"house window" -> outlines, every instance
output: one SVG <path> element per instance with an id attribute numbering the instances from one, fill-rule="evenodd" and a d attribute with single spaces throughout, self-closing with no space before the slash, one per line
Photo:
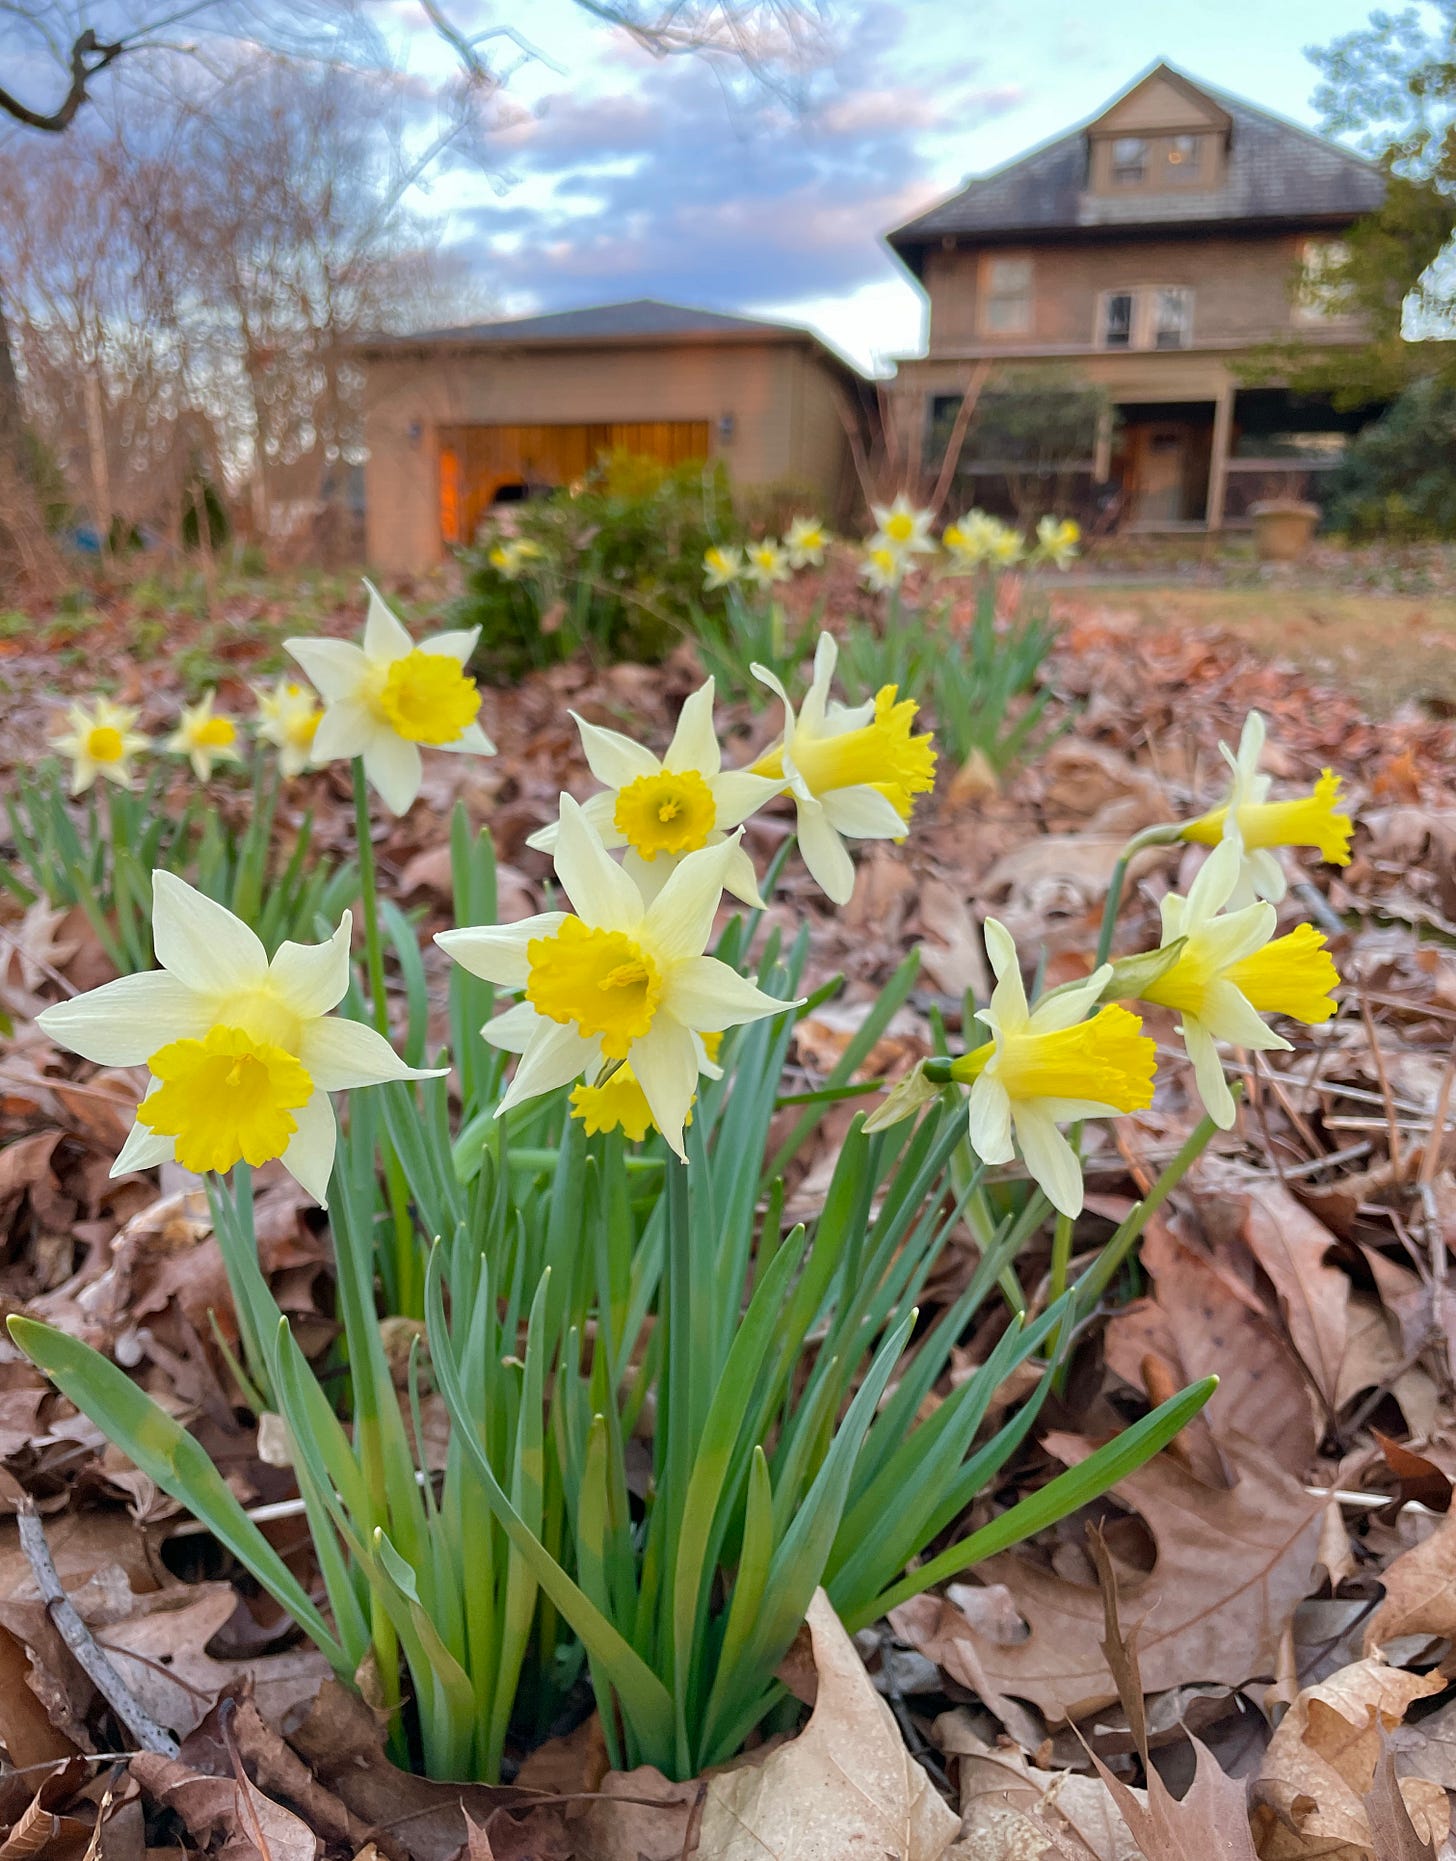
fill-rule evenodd
<path id="1" fill-rule="evenodd" d="M 1350 248 L 1345 241 L 1337 239 L 1311 239 L 1303 242 L 1300 249 L 1300 270 L 1295 289 L 1295 311 L 1301 321 L 1316 322 L 1349 314 L 1340 275 L 1349 260 Z"/>
<path id="2" fill-rule="evenodd" d="M 1100 346 L 1110 349 L 1124 349 L 1132 346 L 1134 299 L 1131 292 L 1115 292 L 1105 294 L 1102 303 L 1102 318 L 1100 336 Z"/>
<path id="3" fill-rule="evenodd" d="M 1167 163 L 1175 172 L 1173 178 L 1178 181 L 1191 181 L 1199 175 L 1202 163 L 1203 138 L 1196 135 L 1182 134 L 1169 137 L 1167 148 Z"/>
<path id="4" fill-rule="evenodd" d="M 1121 137 L 1114 140 L 1112 146 L 1112 179 L 1115 185 L 1126 186 L 1140 185 L 1145 178 L 1147 161 L 1148 145 L 1143 138 Z"/>
<path id="5" fill-rule="evenodd" d="M 1145 287 L 1135 290 L 1105 292 L 1100 299 L 1097 346 L 1106 349 L 1181 349 L 1191 345 L 1194 295 L 1188 287 Z"/>
<path id="6" fill-rule="evenodd" d="M 1193 295 L 1190 290 L 1180 287 L 1158 288 L 1152 295 L 1152 313 L 1151 346 L 1157 349 L 1180 349 L 1188 346 L 1191 335 Z"/>
<path id="7" fill-rule="evenodd" d="M 982 327 L 985 333 L 1004 335 L 1028 333 L 1032 328 L 1033 262 L 1029 257 L 994 257 L 987 260 L 983 276 L 984 288 Z"/>

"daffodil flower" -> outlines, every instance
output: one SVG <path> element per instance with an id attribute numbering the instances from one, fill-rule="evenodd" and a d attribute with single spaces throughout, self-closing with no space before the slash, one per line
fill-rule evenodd
<path id="1" fill-rule="evenodd" d="M 1254 1050 L 1289 1050 L 1290 1043 L 1266 1025 L 1259 1008 L 1308 1021 L 1326 1020 L 1335 1008 L 1328 995 L 1339 978 L 1318 934 L 1291 936 L 1271 942 L 1276 923 L 1275 907 L 1261 900 L 1228 912 L 1225 908 L 1240 882 L 1242 859 L 1237 837 L 1222 839 L 1199 871 L 1186 898 L 1171 893 L 1161 900 L 1163 946 L 1182 939 L 1184 945 L 1170 968 L 1143 989 L 1140 999 L 1173 1009 L 1181 1015 L 1179 1026 L 1205 1109 L 1222 1129 L 1233 1126 L 1235 1106 L 1218 1051 L 1219 1041 Z"/>
<path id="2" fill-rule="evenodd" d="M 829 539 L 827 532 L 817 517 L 797 517 L 792 520 L 784 538 L 784 545 L 790 566 L 795 570 L 810 566 L 819 566 L 823 562 Z"/>
<path id="3" fill-rule="evenodd" d="M 715 591 L 734 584 L 743 578 L 744 568 L 742 552 L 738 546 L 728 545 L 713 545 L 708 548 L 703 559 L 705 591 Z"/>
<path id="4" fill-rule="evenodd" d="M 415 802 L 422 780 L 421 744 L 453 752 L 494 754 L 494 747 L 476 721 L 481 701 L 475 683 L 464 671 L 479 634 L 479 628 L 441 633 L 417 644 L 368 581 L 369 606 L 362 644 L 330 639 L 291 639 L 284 643 L 323 697 L 325 708 L 314 739 L 312 759 L 316 765 L 341 758 L 362 758 L 365 773 L 392 814 L 403 814 Z"/>
<path id="5" fill-rule="evenodd" d="M 1317 847 L 1323 861 L 1340 866 L 1348 865 L 1353 828 L 1350 816 L 1340 811 L 1340 778 L 1326 768 L 1311 793 L 1286 801 L 1268 801 L 1272 778 L 1257 771 L 1266 736 L 1261 714 L 1251 711 L 1244 722 L 1237 756 L 1223 743 L 1219 747 L 1232 772 L 1231 789 L 1221 805 L 1182 827 L 1182 840 L 1214 846 L 1228 834 L 1236 834 L 1244 860 L 1229 903 L 1238 906 L 1256 897 L 1277 903 L 1287 892 L 1287 879 L 1273 848 L 1301 846 Z"/>
<path id="6" fill-rule="evenodd" d="M 779 744 L 754 763 L 752 773 L 779 780 L 795 800 L 800 851 L 810 874 L 834 903 L 845 904 L 854 890 L 854 869 L 843 839 L 904 839 L 916 795 L 933 789 L 936 758 L 929 734 L 911 735 L 917 707 L 913 700 L 899 701 L 896 686 L 885 686 L 872 701 L 851 708 L 830 700 L 829 690 L 837 661 L 838 643 L 825 631 L 817 643 L 812 684 L 797 712 L 777 675 L 757 663 L 752 674 L 772 689 L 785 707 L 785 728 Z"/>
<path id="7" fill-rule="evenodd" d="M 322 714 L 312 692 L 292 680 L 280 677 L 271 689 L 262 686 L 255 688 L 259 717 L 256 732 L 259 738 L 272 744 L 278 752 L 279 771 L 286 778 L 296 777 L 308 767 Z"/>
<path id="8" fill-rule="evenodd" d="M 255 933 L 230 912 L 164 870 L 153 874 L 153 939 L 161 969 L 129 975 L 44 1011 L 37 1019 L 45 1034 L 87 1059 L 104 1066 L 148 1066 L 151 1083 L 111 1175 L 117 1176 L 172 1160 L 197 1173 L 280 1160 L 311 1196 L 325 1204 L 337 1133 L 328 1092 L 429 1075 L 406 1066 L 378 1032 L 332 1014 L 349 985 L 351 916 L 346 911 L 334 936 L 322 945 L 283 944 L 271 962 Z"/>
<path id="9" fill-rule="evenodd" d="M 1069 519 L 1059 520 L 1049 514 L 1039 518 L 1036 531 L 1038 556 L 1064 571 L 1079 553 L 1078 546 L 1081 539 L 1081 531 L 1077 523 Z"/>
<path id="10" fill-rule="evenodd" d="M 936 545 L 931 535 L 933 513 L 930 509 L 915 507 L 906 495 L 901 494 L 889 505 L 875 505 L 871 506 L 877 529 L 867 546 L 869 550 L 887 546 L 904 555 L 935 554 Z"/>
<path id="11" fill-rule="evenodd" d="M 542 553 L 540 546 L 529 538 L 505 539 L 497 543 L 489 550 L 488 559 L 492 567 L 508 581 L 514 581 L 518 579 L 529 562 L 538 559 Z"/>
<path id="12" fill-rule="evenodd" d="M 910 559 L 905 553 L 887 545 L 866 548 L 860 571 L 861 579 L 872 592 L 893 592 L 898 588 L 911 564 Z"/>
<path id="13" fill-rule="evenodd" d="M 1112 968 L 1106 964 L 1082 982 L 1056 990 L 1029 1007 L 1012 938 L 997 920 L 986 920 L 985 945 L 998 983 L 979 1018 L 992 1030 L 992 1040 L 951 1065 L 949 1074 L 959 1083 L 970 1083 L 969 1134 L 974 1152 L 987 1164 L 1008 1163 L 1019 1148 L 1030 1174 L 1060 1213 L 1072 1218 L 1081 1212 L 1084 1194 L 1080 1162 L 1058 1125 L 1142 1109 L 1152 1103 L 1156 1044 L 1141 1034 L 1140 1018 L 1117 1005 L 1105 1006 L 1092 1013 Z"/>
<path id="14" fill-rule="evenodd" d="M 504 989 L 524 991 L 524 1000 L 486 1025 L 488 1041 L 522 1057 L 499 1111 L 582 1078 L 595 1085 L 610 1062 L 628 1062 L 645 1096 L 653 1120 L 678 1156 L 685 1156 L 683 1133 L 701 1072 L 713 1070 L 705 1042 L 708 1033 L 782 1012 L 793 1005 L 772 997 L 705 952 L 734 847 L 727 841 L 687 855 L 655 898 L 646 902 L 632 877 L 611 857 L 571 796 L 562 797 L 555 872 L 576 913 L 547 912 L 507 926 L 458 928 L 438 934 L 435 941 L 468 970 Z"/>
<path id="15" fill-rule="evenodd" d="M 590 723 L 573 713 L 589 768 L 605 790 L 583 804 L 583 816 L 609 850 L 627 848 L 623 862 L 647 899 L 657 895 L 683 857 L 706 846 L 718 845 L 754 812 L 783 791 L 783 781 L 741 770 L 722 770 L 720 746 L 713 725 L 714 681 L 710 678 L 684 701 L 672 739 L 662 759 L 623 734 Z M 747 904 L 762 907 L 753 863 L 741 845 L 735 845 L 724 887 Z M 531 835 L 528 845 L 552 853 L 561 828 L 555 823 Z"/>
<path id="16" fill-rule="evenodd" d="M 770 537 L 746 546 L 744 577 L 760 588 L 768 589 L 777 583 L 789 580 L 791 573 L 788 556 L 784 546 Z"/>
<path id="17" fill-rule="evenodd" d="M 83 704 L 73 703 L 66 712 L 67 729 L 52 738 L 55 748 L 72 760 L 72 776 L 69 793 L 74 797 L 90 790 L 99 777 L 121 787 L 132 787 L 131 758 L 150 748 L 149 738 L 134 729 L 138 719 L 138 710 L 113 704 L 107 698 L 98 696 L 89 710 Z"/>
<path id="18" fill-rule="evenodd" d="M 232 719 L 214 713 L 215 693 L 209 690 L 196 705 L 183 707 L 177 729 L 165 744 L 169 751 L 187 756 L 197 780 L 204 783 L 210 780 L 215 766 L 218 762 L 240 763 L 242 759 L 238 746 L 238 729 Z"/>

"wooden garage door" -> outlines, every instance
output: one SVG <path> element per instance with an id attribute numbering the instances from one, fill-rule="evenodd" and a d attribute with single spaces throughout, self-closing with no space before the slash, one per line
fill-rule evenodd
<path id="1" fill-rule="evenodd" d="M 619 450 L 673 464 L 709 456 L 709 422 L 703 421 L 472 425 L 445 427 L 439 431 L 439 510 L 442 541 L 447 544 L 468 543 L 503 486 L 523 484 L 532 490 L 566 485 L 584 476 L 602 453 Z"/>

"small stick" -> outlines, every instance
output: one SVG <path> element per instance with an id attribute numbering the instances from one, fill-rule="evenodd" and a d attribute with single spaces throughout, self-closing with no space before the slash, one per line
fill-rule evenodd
<path id="1" fill-rule="evenodd" d="M 1393 1179 L 1398 1183 L 1404 1178 L 1404 1167 L 1396 1105 L 1380 1046 L 1373 1015 L 1362 994 L 1359 1001 L 1361 1016 L 1367 1034 L 1372 1060 L 1380 1089 L 1387 1121 Z"/>
<path id="2" fill-rule="evenodd" d="M 176 1759 L 180 1749 L 178 1741 L 143 1709 L 77 1612 L 60 1581 L 49 1548 L 42 1521 L 28 1497 L 21 1502 L 16 1515 L 19 1540 L 47 1612 L 72 1655 L 141 1748 Z"/>

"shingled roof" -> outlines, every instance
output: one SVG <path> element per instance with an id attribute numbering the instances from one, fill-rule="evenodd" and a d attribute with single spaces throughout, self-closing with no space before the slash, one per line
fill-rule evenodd
<path id="1" fill-rule="evenodd" d="M 1139 75 L 1119 97 L 1084 123 L 1001 168 L 970 180 L 961 190 L 887 235 L 888 243 L 911 269 L 918 272 L 920 248 L 949 237 L 991 243 L 1017 238 L 1082 238 L 1157 231 L 1192 225 L 1257 226 L 1347 224 L 1381 204 L 1385 180 L 1375 163 L 1288 121 L 1159 63 Z M 1215 102 L 1229 117 L 1227 159 L 1217 188 L 1110 196 L 1087 191 L 1089 130 L 1131 90 L 1161 71 Z"/>
<path id="2" fill-rule="evenodd" d="M 716 312 L 648 298 L 640 298 L 564 311 L 414 333 L 400 340 L 407 342 L 458 340 L 463 343 L 521 344 L 650 338 L 729 336 L 747 339 L 818 341 L 814 334 L 801 326 Z"/>

